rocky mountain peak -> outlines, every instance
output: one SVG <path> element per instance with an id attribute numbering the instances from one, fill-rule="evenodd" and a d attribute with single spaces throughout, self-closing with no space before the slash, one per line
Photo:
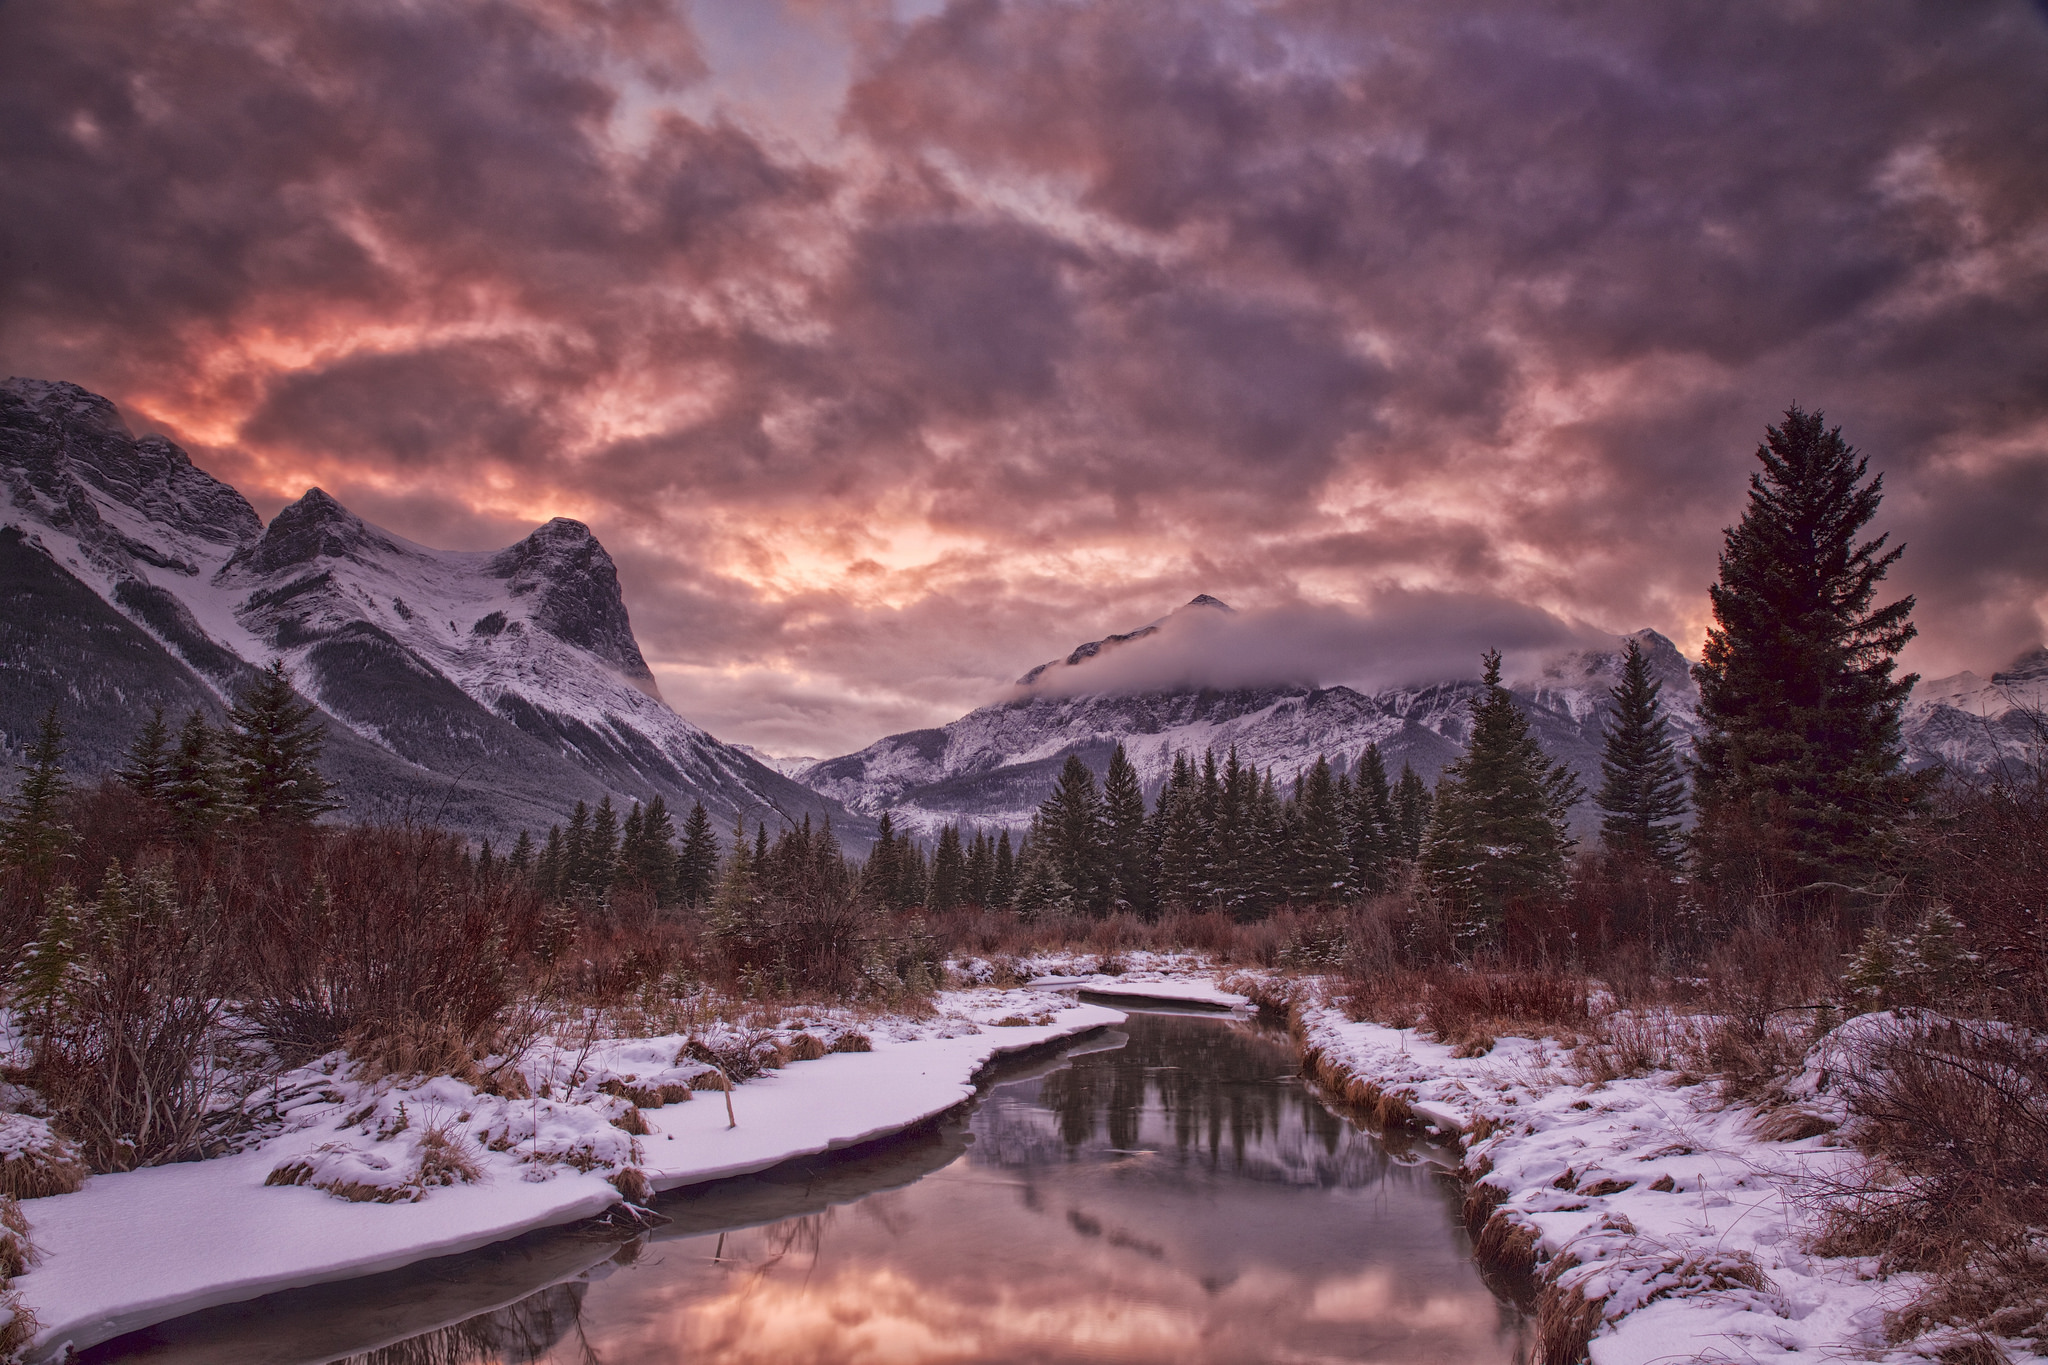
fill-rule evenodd
<path id="1" fill-rule="evenodd" d="M 566 518 L 555 518 L 491 559 L 490 572 L 506 581 L 513 596 L 537 595 L 531 619 L 558 638 L 594 653 L 640 690 L 658 698 L 658 688 L 633 635 L 614 561 L 584 523 Z"/>
<path id="2" fill-rule="evenodd" d="M 349 511 L 324 490 L 314 487 L 279 512 L 256 542 L 235 555 L 222 572 L 244 571 L 264 575 L 324 558 L 360 558 L 400 552 L 397 544 Z"/>
<path id="3" fill-rule="evenodd" d="M 2030 684 L 2048 681 L 2048 646 L 2039 646 L 2022 654 L 2004 669 L 1993 674 L 1992 681 L 1994 685 Z"/>
<path id="4" fill-rule="evenodd" d="M 73 383 L 11 376 L 0 384 L 0 388 L 18 399 L 29 409 L 45 419 L 133 441 L 133 435 L 114 403 Z"/>

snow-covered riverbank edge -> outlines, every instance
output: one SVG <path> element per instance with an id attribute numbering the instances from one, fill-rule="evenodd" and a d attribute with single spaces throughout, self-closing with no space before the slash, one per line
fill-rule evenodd
<path id="1" fill-rule="evenodd" d="M 973 1098 L 978 1075 L 993 1061 L 1122 1021 L 1122 1011 L 1028 989 L 942 993 L 931 1019 L 870 1021 L 862 1035 L 870 1050 L 830 1052 L 765 1073 L 732 1092 L 738 1126 L 729 1128 L 722 1096 L 669 1084 L 667 1104 L 658 1097 L 688 1037 L 602 1039 L 528 1065 L 553 1071 L 569 1056 L 563 1076 L 531 1075 L 533 1097 L 490 1096 L 447 1078 L 358 1082 L 341 1066 L 303 1078 L 278 1106 L 282 1131 L 248 1150 L 211 1160 L 92 1177 L 79 1192 L 23 1202 L 41 1263 L 13 1283 L 41 1325 L 27 1358 L 38 1362 L 197 1310 L 288 1289 L 361 1277 L 589 1218 L 622 1201 L 621 1186 L 665 1189 L 764 1170 L 787 1160 L 857 1146 L 928 1122 Z M 297 1161 L 319 1182 L 389 1188 L 395 1202 L 351 1202 L 312 1186 L 265 1183 Z M 477 1178 L 445 1184 L 420 1178 L 431 1133 L 456 1147 Z"/>
<path id="2" fill-rule="evenodd" d="M 1534 1305 L 1542 1359 L 1628 1365 L 1704 1360 L 1765 1360 L 1799 1353 L 1898 1362 L 1932 1359 L 1956 1341 L 1928 1339 L 1888 1344 L 1884 1318 L 1920 1291 L 1918 1275 L 1881 1276 L 1875 1258 L 1819 1256 L 1808 1251 L 1831 1194 L 1859 1181 L 1865 1160 L 1837 1134 L 1847 1109 L 1829 1092 L 1822 1052 L 1770 1102 L 1726 1099 L 1713 1082 L 1675 1071 L 1597 1082 L 1583 1078 L 1556 1040 L 1500 1037 L 1485 1055 L 1469 1058 L 1415 1030 L 1355 1021 L 1327 1003 L 1314 983 L 1250 973 L 1224 983 L 1285 1016 L 1303 1048 L 1303 1068 L 1330 1096 L 1376 1122 L 1455 1140 L 1464 1149 L 1465 1215 L 1480 1266 Z M 2009 1359 L 2037 1360 L 2016 1343 L 2003 1343 Z"/>

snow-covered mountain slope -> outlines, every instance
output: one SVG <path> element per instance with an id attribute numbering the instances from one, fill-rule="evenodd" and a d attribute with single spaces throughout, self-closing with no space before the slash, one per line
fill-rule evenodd
<path id="1" fill-rule="evenodd" d="M 217 712 L 269 657 L 284 657 L 303 692 L 331 716 L 329 766 L 356 816 L 430 819 L 496 834 L 558 821 L 577 799 L 665 797 L 673 807 L 701 799 L 720 821 L 832 816 L 847 827 L 847 812 L 682 718 L 665 705 L 635 641 L 612 560 L 583 524 L 559 518 L 498 553 L 449 552 L 419 546 L 363 521 L 315 488 L 265 526 L 238 492 L 201 471 L 161 436 L 134 440 L 109 402 L 69 384 L 11 379 L 0 388 L 0 590 L 11 604 L 0 656 L 0 730 L 17 747 L 47 704 L 59 704 L 80 768 L 101 767 L 131 739 L 152 705 Z M 79 684 L 124 660 L 118 686 Z M 866 822 L 855 818 L 845 832 L 857 845 Z"/>
<path id="2" fill-rule="evenodd" d="M 2048 738 L 2048 648 L 2038 647 L 2019 656 L 2008 667 L 1985 678 L 1968 671 L 1946 678 L 1923 682 L 1916 689 L 1902 719 L 1911 766 L 1945 765 L 1975 774 L 2000 769 L 2016 774 L 2027 771 L 2041 758 L 2043 741 Z"/>
<path id="3" fill-rule="evenodd" d="M 1377 743 L 1395 775 L 1405 762 L 1430 781 L 1464 748 L 1470 701 L 1481 685 L 1476 677 L 1366 694 L 1347 687 L 1279 686 L 1231 689 L 1188 689 L 1130 694 L 1077 691 L 1085 669 L 1109 650 L 1144 649 L 1158 624 L 1080 646 L 1063 660 L 1041 665 L 1023 676 L 1018 697 L 977 710 L 943 727 L 890 736 L 857 753 L 820 762 L 794 775 L 865 814 L 890 810 L 897 821 L 925 831 L 949 821 L 1012 826 L 1022 824 L 1049 792 L 1067 754 L 1078 753 L 1100 774 L 1114 745 L 1122 741 L 1150 792 L 1156 793 L 1177 754 L 1229 753 L 1287 780 L 1325 755 L 1352 770 L 1368 744 Z M 1547 659 L 1514 687 L 1548 752 L 1572 764 L 1589 784 L 1596 781 L 1607 694 L 1617 680 L 1625 638 L 1611 648 L 1574 651 Z M 1648 652 L 1675 727 L 1687 739 L 1696 730 L 1696 692 L 1685 661 L 1670 641 L 1652 630 L 1635 635 Z M 1228 609 L 1212 598 L 1199 597 L 1189 606 Z"/>

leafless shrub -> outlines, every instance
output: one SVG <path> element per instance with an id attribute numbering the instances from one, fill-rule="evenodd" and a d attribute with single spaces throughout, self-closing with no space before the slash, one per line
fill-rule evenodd
<path id="1" fill-rule="evenodd" d="M 2048 1250 L 2039 1230 L 2048 1224 L 2048 1046 L 2033 1032 L 2001 1024 L 1947 1020 L 1929 1016 L 1862 1031 L 1863 1045 L 1844 1066 L 1841 1084 L 1854 1116 L 1853 1137 L 1874 1159 L 1870 1178 L 1860 1185 L 1828 1191 L 1818 1249 L 1827 1254 L 1877 1255 L 1886 1270 L 1921 1270 L 1932 1277 L 1929 1292 L 1890 1319 L 1898 1339 L 1939 1327 L 2048 1341 Z"/>

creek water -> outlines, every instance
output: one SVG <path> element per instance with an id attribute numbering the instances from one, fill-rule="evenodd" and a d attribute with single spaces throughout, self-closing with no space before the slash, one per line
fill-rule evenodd
<path id="1" fill-rule="evenodd" d="M 1430 1148 L 1375 1137 L 1325 1106 L 1299 1076 L 1297 1053 L 1285 1033 L 1241 1020 L 1138 1011 L 1122 1026 L 1079 1041 L 1056 1056 L 1002 1070 L 969 1113 L 849 1156 L 807 1161 L 660 1199 L 668 1225 L 629 1240 L 601 1231 L 554 1232 L 398 1273 L 217 1309 L 106 1344 L 85 1360 L 224 1365 L 347 1360 L 362 1365 L 635 1365 L 684 1361 L 737 1365 L 937 1365 L 941 1362 L 1514 1362 L 1528 1357 L 1527 1323 L 1480 1279 L 1457 1215 L 1459 1192 Z"/>

